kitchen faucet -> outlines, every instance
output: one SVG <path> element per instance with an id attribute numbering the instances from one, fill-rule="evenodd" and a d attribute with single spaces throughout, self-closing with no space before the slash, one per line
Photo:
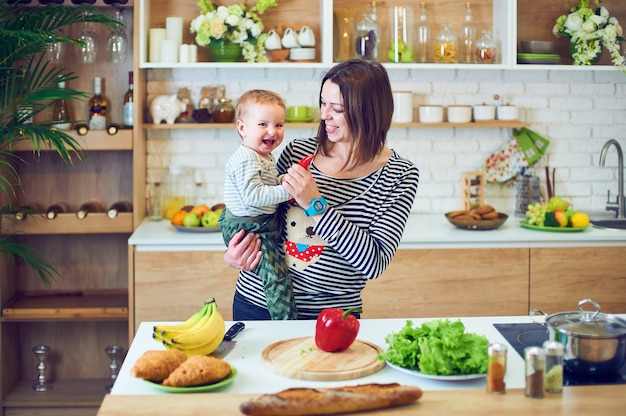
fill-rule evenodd
<path id="1" fill-rule="evenodd" d="M 608 190 L 606 211 L 616 211 L 616 218 L 626 218 L 626 198 L 624 194 L 624 175 L 623 154 L 622 149 L 618 141 L 614 139 L 609 139 L 604 145 L 601 151 L 600 158 L 600 166 L 605 166 L 605 161 L 607 152 L 611 145 L 614 145 L 616 149 L 618 158 L 618 194 L 615 202 L 610 202 L 610 190 Z"/>

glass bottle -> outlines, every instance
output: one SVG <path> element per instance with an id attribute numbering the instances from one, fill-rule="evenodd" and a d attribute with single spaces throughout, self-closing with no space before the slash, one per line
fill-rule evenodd
<path id="1" fill-rule="evenodd" d="M 70 207 L 68 203 L 64 202 L 58 202 L 49 206 L 46 211 L 46 218 L 50 220 L 54 219 L 59 215 L 57 214 L 65 213 L 69 212 L 71 208 Z"/>
<path id="2" fill-rule="evenodd" d="M 103 202 L 96 198 L 94 198 L 81 204 L 77 212 L 76 211 L 76 216 L 80 219 L 85 219 L 89 213 L 100 213 L 105 211 L 105 206 Z"/>
<path id="3" fill-rule="evenodd" d="M 489 64 L 497 62 L 497 43 L 495 39 L 491 36 L 491 31 L 487 30 L 482 30 L 482 36 L 476 43 L 476 47 L 475 52 L 476 62 L 481 63 Z"/>
<path id="4" fill-rule="evenodd" d="M 421 62 L 423 63 L 431 61 L 431 44 L 432 38 L 431 29 L 428 20 L 426 2 L 420 2 L 420 14 L 416 32 L 416 52 L 415 57 L 417 62 Z"/>
<path id="5" fill-rule="evenodd" d="M 544 398 L 544 382 L 545 360 L 545 353 L 541 347 L 528 347 L 524 349 L 525 363 L 525 375 L 526 377 L 525 392 L 526 397 L 533 398 Z"/>
<path id="6" fill-rule="evenodd" d="M 390 15 L 391 40 L 389 48 L 387 52 L 387 58 L 389 62 L 404 63 L 414 62 L 415 58 L 413 48 L 413 9 L 408 7 L 395 6 L 389 9 Z"/>
<path id="7" fill-rule="evenodd" d="M 71 116 L 69 106 L 65 98 L 59 98 L 54 102 L 52 111 L 52 115 L 51 119 L 55 122 L 52 126 L 60 130 L 71 130 L 71 122 L 70 124 Z M 65 82 L 61 80 L 58 84 L 59 89 L 65 89 Z"/>
<path id="8" fill-rule="evenodd" d="M 372 6 L 372 13 L 363 13 L 362 20 L 357 23 L 355 33 L 356 57 L 368 60 L 378 60 L 378 45 L 380 41 L 380 30 L 377 21 L 377 4 L 374 0 L 371 4 Z"/>
<path id="9" fill-rule="evenodd" d="M 125 128 L 132 128 L 134 124 L 134 97 L 133 99 L 134 82 L 133 71 L 129 71 L 129 78 L 128 76 L 129 87 L 124 96 L 123 103 L 123 124 Z"/>
<path id="10" fill-rule="evenodd" d="M 120 212 L 132 212 L 133 206 L 132 201 L 125 199 L 114 202 L 107 211 L 107 216 L 111 219 L 116 218 Z"/>
<path id="11" fill-rule="evenodd" d="M 564 346 L 562 343 L 554 341 L 547 341 L 542 345 L 546 355 L 544 382 L 545 391 L 556 393 L 563 391 L 563 372 L 564 350 Z"/>
<path id="12" fill-rule="evenodd" d="M 505 393 L 505 384 L 504 380 L 506 372 L 507 358 L 507 348 L 505 344 L 493 343 L 488 345 L 488 359 L 487 382 L 487 391 L 491 393 Z"/>
<path id="13" fill-rule="evenodd" d="M 102 81 L 101 77 L 94 77 L 93 86 L 94 93 L 90 100 L 88 105 L 89 111 L 89 130 L 105 130 L 107 125 L 107 99 L 102 94 Z"/>
<path id="14" fill-rule="evenodd" d="M 441 24 L 441 30 L 436 37 L 434 51 L 434 63 L 458 63 L 458 41 L 457 37 L 451 29 L 451 24 L 445 24 Z"/>
<path id="15" fill-rule="evenodd" d="M 474 57 L 476 40 L 476 28 L 473 20 L 471 3 L 466 1 L 465 6 L 466 11 L 464 23 L 462 28 L 461 37 L 462 42 L 461 47 L 462 47 L 461 56 L 461 62 L 466 63 L 472 63 L 476 61 Z"/>
<path id="16" fill-rule="evenodd" d="M 352 56 L 352 50 L 354 43 L 355 20 L 351 9 L 338 9 L 334 11 L 337 27 L 337 35 L 335 39 L 334 52 L 335 50 L 334 61 L 339 62 L 349 60 Z"/>

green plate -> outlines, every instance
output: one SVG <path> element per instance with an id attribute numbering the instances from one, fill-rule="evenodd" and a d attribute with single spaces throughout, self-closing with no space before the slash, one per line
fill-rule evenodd
<path id="1" fill-rule="evenodd" d="M 285 121 L 290 123 L 305 122 L 311 122 L 313 119 L 313 117 L 303 117 L 299 118 L 295 117 L 295 118 L 286 117 L 285 120 Z"/>
<path id="2" fill-rule="evenodd" d="M 564 227 L 554 227 L 540 226 L 529 224 L 527 220 L 521 220 L 520 225 L 525 228 L 542 231 L 557 232 L 579 232 L 584 231 L 587 227 L 582 228 Z"/>
<path id="3" fill-rule="evenodd" d="M 518 53 L 516 57 L 529 60 L 535 60 L 554 59 L 560 59 L 560 55 L 554 54 L 542 54 L 522 53 Z"/>
<path id="4" fill-rule="evenodd" d="M 176 387 L 164 386 L 158 383 L 156 383 L 146 380 L 142 380 L 146 383 L 160 390 L 172 393 L 188 393 L 205 392 L 215 390 L 225 386 L 233 382 L 234 379 L 237 375 L 237 371 L 235 367 L 231 365 L 231 374 L 226 378 L 216 383 L 207 385 L 188 387 Z"/>

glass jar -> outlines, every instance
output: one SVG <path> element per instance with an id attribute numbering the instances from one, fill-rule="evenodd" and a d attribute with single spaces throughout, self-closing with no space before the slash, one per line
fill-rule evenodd
<path id="1" fill-rule="evenodd" d="M 363 13 L 362 20 L 357 23 L 355 33 L 356 58 L 360 58 L 368 60 L 378 60 L 378 44 L 380 41 L 380 30 L 377 23 L 376 2 L 372 2 L 372 14 Z"/>
<path id="2" fill-rule="evenodd" d="M 387 58 L 389 62 L 404 63 L 414 62 L 415 58 L 413 48 L 413 9 L 409 7 L 402 7 L 396 6 L 389 9 L 390 17 L 391 40 L 387 54 Z"/>
<path id="3" fill-rule="evenodd" d="M 212 116 L 216 123 L 230 123 L 234 122 L 235 109 L 232 103 L 232 100 L 228 98 L 220 98 L 218 104 L 214 108 L 212 112 Z"/>
<path id="4" fill-rule="evenodd" d="M 562 392 L 563 388 L 563 372 L 564 350 L 564 346 L 562 343 L 554 341 L 547 341 L 542 345 L 546 355 L 544 382 L 545 391 L 556 393 Z"/>
<path id="5" fill-rule="evenodd" d="M 441 30 L 437 35 L 435 40 L 434 55 L 434 63 L 458 63 L 458 40 L 456 35 L 452 32 L 450 24 L 441 24 Z"/>
<path id="6" fill-rule="evenodd" d="M 475 56 L 476 54 L 476 63 L 483 63 L 487 64 L 496 63 L 497 59 L 497 44 L 496 40 L 492 36 L 491 31 L 487 30 L 482 30 L 482 36 L 476 43 Z"/>
<path id="7" fill-rule="evenodd" d="M 540 347 L 528 347 L 524 349 L 525 363 L 525 375 L 526 377 L 525 392 L 526 397 L 533 398 L 544 398 L 544 380 L 545 362 L 546 358 L 544 350 Z"/>
<path id="8" fill-rule="evenodd" d="M 172 164 L 169 168 L 164 180 L 162 192 L 162 202 L 161 207 L 164 212 L 163 216 L 170 221 L 174 214 L 186 205 L 193 203 L 191 199 L 193 180 L 190 170 L 182 166 Z"/>
<path id="9" fill-rule="evenodd" d="M 504 377 L 505 379 L 507 360 L 507 348 L 505 344 L 493 343 L 488 345 L 488 359 L 487 382 L 487 391 L 491 393 L 497 393 L 501 394 L 506 392 Z"/>

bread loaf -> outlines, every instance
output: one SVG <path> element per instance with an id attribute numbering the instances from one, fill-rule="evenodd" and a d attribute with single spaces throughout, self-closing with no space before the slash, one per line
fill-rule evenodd
<path id="1" fill-rule="evenodd" d="M 240 411 L 246 415 L 255 416 L 278 415 L 329 415 L 371 410 L 404 405 L 417 401 L 422 395 L 422 390 L 417 387 L 401 385 L 397 383 L 383 384 L 377 384 L 373 383 L 346 387 L 317 389 L 313 388 L 293 388 L 272 394 L 268 394 L 248 400 L 240 405 Z"/>

